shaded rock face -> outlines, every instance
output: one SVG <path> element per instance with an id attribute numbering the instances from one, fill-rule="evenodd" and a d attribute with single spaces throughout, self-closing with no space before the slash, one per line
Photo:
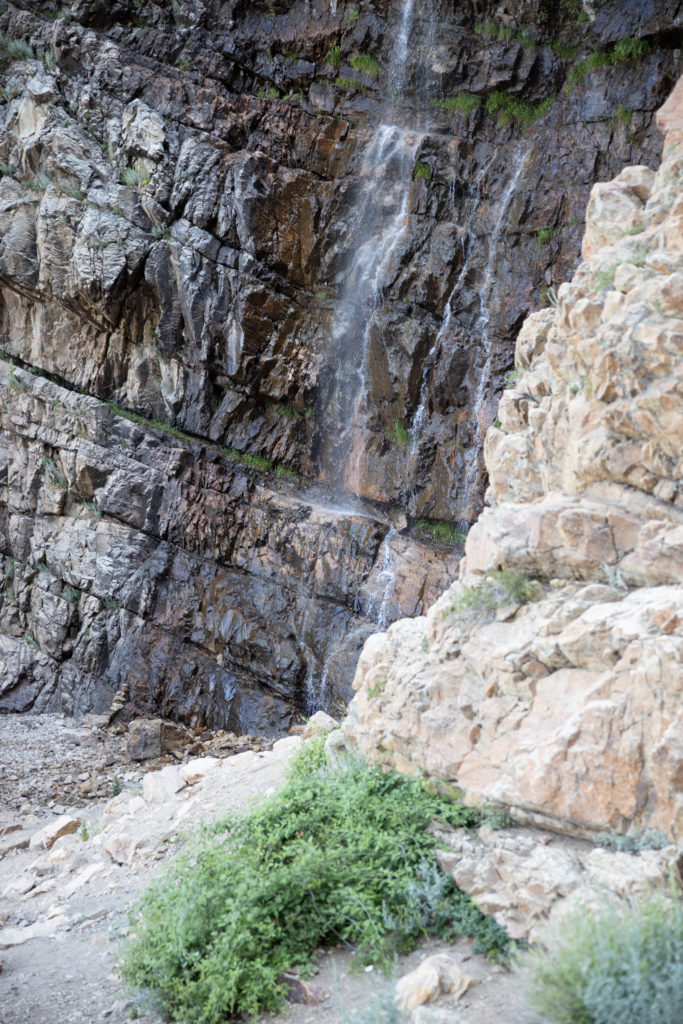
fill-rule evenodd
<path id="1" fill-rule="evenodd" d="M 480 511 L 485 478 L 481 447 L 523 317 L 575 264 L 590 185 L 635 162 L 655 168 L 662 146 L 652 118 L 677 76 L 677 4 L 606 5 L 587 21 L 569 4 L 546 16 L 534 0 L 498 6 L 431 2 L 406 21 L 406 3 L 188 1 L 169 4 L 76 0 L 72 3 L 3 3 L 0 13 L 4 91 L 0 112 L 0 383 L 2 398 L 0 541 L 4 568 L 0 629 L 0 709 L 106 710 L 113 692 L 128 682 L 131 713 L 154 713 L 246 732 L 286 727 L 298 711 L 346 701 L 359 648 L 376 623 L 423 612 L 455 574 L 459 550 L 436 546 L 415 528 L 417 520 L 444 520 L 464 530 Z M 400 231 L 386 258 L 371 310 L 359 319 L 367 345 L 362 402 L 348 399 L 358 380 L 360 340 L 343 351 L 335 344 L 355 250 L 398 216 Z M 365 155 L 387 122 L 412 135 L 398 189 L 388 168 L 372 165 L 380 183 L 371 222 L 362 223 L 360 197 L 372 187 Z M 632 35 L 647 43 L 647 51 L 594 68 L 567 92 L 562 90 L 577 59 Z M 391 55 L 405 23 L 408 45 L 398 104 Z M 523 103 L 510 118 L 485 111 L 485 102 L 498 92 Z M 541 120 L 525 127 L 530 109 L 558 93 Z M 464 91 L 481 101 L 467 113 L 449 101 Z"/>
<path id="2" fill-rule="evenodd" d="M 410 771 L 422 769 L 460 785 L 472 798 L 507 805 L 517 819 L 579 834 L 602 829 L 658 829 L 674 840 L 683 836 L 681 692 L 683 687 L 683 494 L 681 490 L 683 403 L 680 350 L 683 322 L 683 196 L 680 183 L 683 107 L 683 79 L 658 115 L 665 138 L 663 160 L 656 174 L 645 166 L 629 167 L 610 183 L 595 185 L 589 203 L 581 266 L 557 291 L 557 306 L 529 316 L 517 340 L 518 378 L 501 399 L 498 425 L 489 429 L 486 442 L 490 505 L 469 534 L 459 579 L 422 618 L 397 623 L 369 639 L 360 658 L 346 732 L 368 754 Z"/>

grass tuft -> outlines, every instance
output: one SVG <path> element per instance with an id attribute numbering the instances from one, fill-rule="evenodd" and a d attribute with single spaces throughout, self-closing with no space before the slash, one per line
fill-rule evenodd
<path id="1" fill-rule="evenodd" d="M 555 97 L 551 95 L 538 104 L 527 103 L 502 91 L 496 91 L 490 94 L 486 102 L 486 109 L 487 113 L 498 116 L 498 121 L 502 124 L 512 121 L 525 127 L 532 124 L 547 113 L 553 105 Z"/>
<path id="2" fill-rule="evenodd" d="M 462 91 L 453 96 L 447 97 L 442 100 L 433 100 L 432 103 L 435 107 L 448 111 L 458 111 L 468 115 L 481 107 L 482 101 L 480 97 L 466 91 Z"/>
<path id="3" fill-rule="evenodd" d="M 371 78 L 376 79 L 379 74 L 379 62 L 370 54 L 357 52 L 351 55 L 349 62 L 351 66 L 357 73 L 364 74 Z"/>
<path id="4" fill-rule="evenodd" d="M 406 447 L 412 443 L 412 436 L 410 432 L 398 418 L 395 418 L 393 428 L 386 428 L 385 435 L 389 441 L 401 447 Z"/>

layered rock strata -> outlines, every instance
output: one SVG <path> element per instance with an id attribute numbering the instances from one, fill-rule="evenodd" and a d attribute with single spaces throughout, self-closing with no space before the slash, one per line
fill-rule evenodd
<path id="1" fill-rule="evenodd" d="M 594 186 L 588 207 L 582 262 L 572 280 L 557 289 L 557 306 L 529 316 L 516 343 L 517 380 L 504 394 L 486 441 L 490 504 L 469 535 L 459 578 L 424 617 L 396 623 L 367 641 L 357 671 L 345 734 L 366 753 L 411 772 L 422 770 L 461 787 L 472 800 L 505 805 L 517 820 L 583 834 L 598 830 L 658 829 L 671 839 L 683 836 L 683 494 L 681 486 L 683 415 L 681 340 L 683 336 L 683 82 L 657 116 L 666 141 L 658 173 L 641 166 L 626 169 L 612 182 Z"/>
<path id="2" fill-rule="evenodd" d="M 0 709 L 106 710 L 115 691 L 128 681 L 130 713 L 151 712 L 245 731 L 286 726 L 299 711 L 346 700 L 358 648 L 375 623 L 423 611 L 454 573 L 458 554 L 428 538 L 457 538 L 481 507 L 484 475 L 480 449 L 523 316 L 575 263 L 589 185 L 633 162 L 656 166 L 661 146 L 652 119 L 678 71 L 677 3 L 606 5 L 593 17 L 564 4 L 543 20 L 538 0 L 515 1 L 502 16 L 494 3 L 455 6 L 430 0 L 411 24 L 400 120 L 414 162 L 400 196 L 391 185 L 391 168 L 375 167 L 383 183 L 377 231 L 405 210 L 369 324 L 365 422 L 351 434 L 336 399 L 357 378 L 358 350 L 341 355 L 333 343 L 344 284 L 358 239 L 358 195 L 372 187 L 365 158 L 392 95 L 391 55 L 407 4 L 196 0 L 175 3 L 27 2 L 0 4 L 0 331 L 2 404 Z M 358 460 L 352 486 L 367 504 L 309 491 L 336 478 L 325 457 L 329 437 Z"/>

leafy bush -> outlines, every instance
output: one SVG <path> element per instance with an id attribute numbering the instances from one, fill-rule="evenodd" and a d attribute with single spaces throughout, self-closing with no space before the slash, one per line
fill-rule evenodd
<path id="1" fill-rule="evenodd" d="M 314 741 L 301 750 L 287 785 L 244 818 L 229 817 L 205 829 L 199 840 L 180 856 L 172 870 L 150 888 L 134 916 L 133 933 L 120 964 L 125 980 L 136 987 L 152 989 L 168 1019 L 194 1024 L 217 1024 L 231 1015 L 279 1008 L 284 995 L 283 972 L 290 968 L 311 970 L 318 947 L 343 942 L 356 944 L 358 962 L 388 965 L 397 952 L 412 948 L 424 933 L 477 936 L 477 949 L 492 955 L 506 953 L 509 940 L 503 929 L 480 912 L 431 861 L 436 839 L 426 830 L 435 814 L 455 826 L 473 826 L 479 819 L 476 811 L 427 792 L 422 782 L 351 758 L 335 770 L 326 766 L 322 741 Z"/>
<path id="2" fill-rule="evenodd" d="M 563 919 L 560 933 L 551 941 L 549 949 L 528 954 L 526 969 L 530 980 L 530 1002 L 553 1024 L 679 1024 L 683 1019 L 683 905 L 678 894 L 672 891 L 669 900 L 657 893 L 633 906 L 625 902 L 614 902 L 595 915 L 583 910 L 570 920 Z"/>
<path id="3" fill-rule="evenodd" d="M 429 180 L 431 177 L 431 169 L 428 163 L 419 161 L 415 166 L 414 175 L 415 180 Z"/>
<path id="4" fill-rule="evenodd" d="M 339 44 L 335 44 L 330 47 L 326 59 L 327 62 L 338 68 L 341 64 L 341 49 Z"/>

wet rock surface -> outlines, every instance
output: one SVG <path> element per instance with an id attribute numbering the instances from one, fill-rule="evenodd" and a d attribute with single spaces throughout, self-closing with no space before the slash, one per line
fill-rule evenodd
<path id="1" fill-rule="evenodd" d="M 672 841 L 683 836 L 681 789 L 681 693 L 683 686 L 683 593 L 681 464 L 683 409 L 680 350 L 683 303 L 680 158 L 682 140 L 683 82 L 657 115 L 665 140 L 662 164 L 654 175 L 645 167 L 630 167 L 609 184 L 596 185 L 589 204 L 583 261 L 571 281 L 557 288 L 557 306 L 529 316 L 517 338 L 517 377 L 501 398 L 497 421 L 486 437 L 490 505 L 470 532 L 460 576 L 423 618 L 401 621 L 369 639 L 359 661 L 346 733 L 366 753 L 411 772 L 421 769 L 461 786 L 473 801 L 485 800 L 509 807 L 514 818 L 586 837 L 608 828 L 624 833 L 656 828 Z"/>
<path id="2" fill-rule="evenodd" d="M 392 110 L 392 54 L 404 11 L 400 3 L 361 5 L 298 0 L 274 5 L 208 0 L 178 4 L 27 3 L 3 3 L 0 29 L 17 47 L 4 49 L 0 137 L 0 328 L 3 350 L 0 537 L 4 564 L 0 708 L 104 712 L 122 682 L 129 681 L 131 711 L 253 732 L 285 730 L 300 710 L 345 703 L 359 649 L 374 624 L 423 612 L 454 574 L 464 532 L 481 508 L 485 474 L 480 450 L 523 317 L 576 263 L 589 187 L 634 162 L 655 169 L 661 148 L 653 117 L 677 77 L 676 6 L 651 2 L 581 20 L 563 8 L 544 21 L 537 0 L 520 1 L 501 23 L 495 5 L 428 4 L 411 30 L 399 110 Z M 347 278 L 359 243 L 381 239 L 390 227 L 371 310 L 362 310 L 345 350 L 336 343 L 348 306 Z M 640 39 L 645 49 L 601 63 L 571 85 L 570 69 L 594 51 L 612 54 L 620 33 Z M 366 160 L 385 121 L 399 133 L 389 164 Z M 447 542 L 420 543 L 413 528 L 420 521 L 455 527 Z M 351 488 L 366 504 L 349 508 L 349 495 L 308 496 L 311 484 Z M 377 181 L 377 201 L 363 240 L 358 201 Z M 354 402 L 361 363 L 367 386 Z M 396 542 L 390 512 L 405 523 Z"/>

